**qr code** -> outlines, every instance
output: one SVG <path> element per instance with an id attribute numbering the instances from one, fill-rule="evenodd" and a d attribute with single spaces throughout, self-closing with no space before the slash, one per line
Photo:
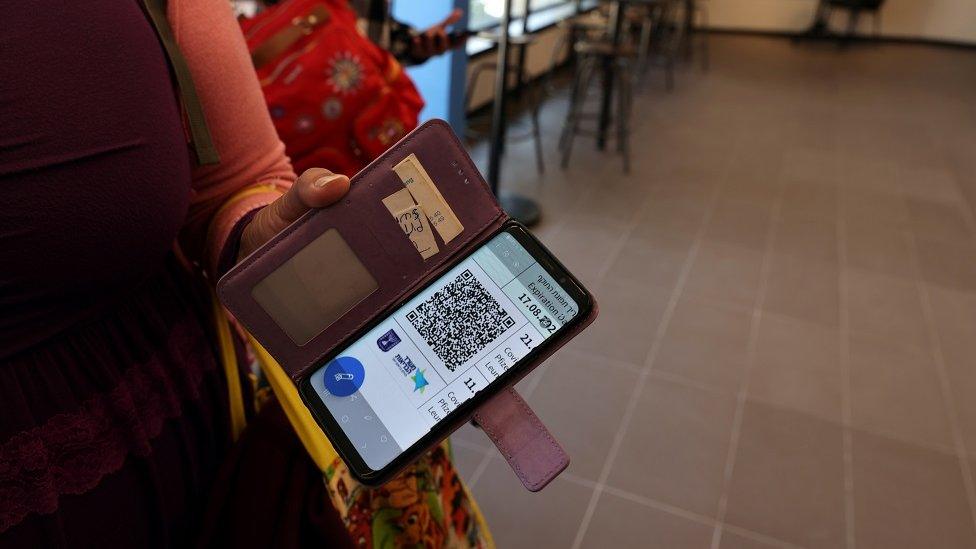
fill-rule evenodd
<path id="1" fill-rule="evenodd" d="M 407 319 L 451 372 L 482 350 L 515 324 L 515 320 L 499 304 L 474 276 L 470 270 L 464 270 L 451 282 L 436 292 L 406 315 Z"/>

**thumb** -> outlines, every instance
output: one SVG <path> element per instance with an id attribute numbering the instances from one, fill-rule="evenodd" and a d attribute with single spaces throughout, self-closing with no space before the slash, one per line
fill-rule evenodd
<path id="1" fill-rule="evenodd" d="M 447 17 L 436 26 L 443 29 L 452 25 L 458 22 L 462 17 L 464 12 L 459 8 L 455 8 Z"/>
<path id="2" fill-rule="evenodd" d="M 239 257 L 245 256 L 278 233 L 310 209 L 324 207 L 339 201 L 348 191 L 350 182 L 348 177 L 320 168 L 310 168 L 303 173 L 286 193 L 259 211 L 245 229 L 241 237 Z"/>
<path id="3" fill-rule="evenodd" d="M 321 208 L 335 203 L 345 195 L 349 188 L 349 178 L 322 168 L 311 168 L 302 173 L 292 186 L 285 194 L 268 206 L 268 216 L 283 223 L 282 229 L 312 208 Z"/>

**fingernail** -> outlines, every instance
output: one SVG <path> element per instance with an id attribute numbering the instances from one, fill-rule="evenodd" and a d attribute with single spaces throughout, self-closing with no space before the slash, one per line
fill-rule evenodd
<path id="1" fill-rule="evenodd" d="M 332 174 L 330 175 L 321 177 L 313 183 L 314 187 L 319 188 L 323 188 L 327 186 L 330 182 L 334 181 L 342 176 L 338 174 Z"/>

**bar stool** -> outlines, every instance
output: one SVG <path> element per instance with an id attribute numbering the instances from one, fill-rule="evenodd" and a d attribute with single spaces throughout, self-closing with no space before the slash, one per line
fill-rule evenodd
<path id="1" fill-rule="evenodd" d="M 596 136 L 596 131 L 580 128 L 580 122 L 585 119 L 593 119 L 598 116 L 594 113 L 587 113 L 583 110 L 594 75 L 605 63 L 609 62 L 616 92 L 615 111 L 612 115 L 612 124 L 616 129 L 617 151 L 622 155 L 625 174 L 630 172 L 629 126 L 632 103 L 632 65 L 637 53 L 634 47 L 629 44 L 614 45 L 605 41 L 581 41 L 575 45 L 575 52 L 579 59 L 579 63 L 572 92 L 568 116 L 564 124 L 560 140 L 560 146 L 562 153 L 562 169 L 568 167 L 575 135 Z"/>
<path id="2" fill-rule="evenodd" d="M 692 56 L 692 33 L 696 31 L 700 36 L 699 52 L 701 56 L 701 67 L 703 71 L 707 71 L 709 67 L 709 47 L 708 30 L 710 26 L 707 0 L 684 0 L 685 21 L 683 25 L 684 41 L 684 55 L 686 60 L 690 61 Z"/>
<path id="3" fill-rule="evenodd" d="M 556 95 L 558 87 L 552 81 L 561 62 L 567 60 L 562 57 L 565 50 L 567 59 L 573 56 L 575 46 L 577 42 L 584 39 L 591 40 L 605 39 L 608 23 L 606 16 L 597 11 L 592 15 L 563 20 L 557 23 L 560 34 L 554 43 L 550 58 L 549 69 L 546 74 L 546 94 L 550 96 Z"/>
<path id="4" fill-rule="evenodd" d="M 637 41 L 638 47 L 637 72 L 640 77 L 645 77 L 649 71 L 652 57 L 659 58 L 664 66 L 666 91 L 673 91 L 674 87 L 675 62 L 683 33 L 676 17 L 679 0 L 647 0 L 631 6 L 627 13 L 627 27 L 639 29 Z"/>
<path id="5" fill-rule="evenodd" d="M 532 139 L 534 143 L 537 171 L 541 175 L 545 170 L 539 119 L 539 113 L 541 106 L 541 96 L 542 91 L 539 86 L 531 86 L 526 98 L 529 109 L 529 128 L 524 128 L 521 132 L 516 128 L 512 135 L 506 136 L 508 140 L 515 142 Z M 516 76 L 517 88 L 520 92 L 524 84 L 522 80 L 524 76 L 524 61 L 526 57 L 526 50 L 537 38 L 533 35 L 526 35 L 510 36 L 509 43 L 517 53 L 517 63 L 509 63 L 509 71 Z M 472 108 L 474 92 L 482 76 L 487 73 L 494 74 L 498 69 L 496 60 L 477 63 L 469 76 L 465 93 L 465 112 L 470 112 Z M 478 139 L 487 137 L 488 132 L 476 130 L 469 126 L 466 132 L 466 137 Z M 478 37 L 497 41 L 497 35 L 480 33 Z"/>

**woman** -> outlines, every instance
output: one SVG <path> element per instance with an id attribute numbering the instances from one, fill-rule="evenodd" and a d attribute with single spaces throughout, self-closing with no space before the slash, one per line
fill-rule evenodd
<path id="1" fill-rule="evenodd" d="M 185 546 L 198 536 L 210 486 L 230 444 L 225 386 L 208 335 L 208 293 L 198 291 L 186 264 L 201 265 L 211 279 L 308 209 L 336 202 L 348 190 L 349 179 L 322 169 L 308 170 L 297 181 L 271 124 L 239 30 L 226 0 L 169 0 L 168 17 L 194 79 L 220 161 L 211 166 L 195 166 L 189 153 L 180 104 L 163 50 L 139 0 L 95 0 L 60 3 L 17 2 L 5 5 L 0 34 L 0 314 L 0 547 L 95 546 L 114 547 Z"/>

